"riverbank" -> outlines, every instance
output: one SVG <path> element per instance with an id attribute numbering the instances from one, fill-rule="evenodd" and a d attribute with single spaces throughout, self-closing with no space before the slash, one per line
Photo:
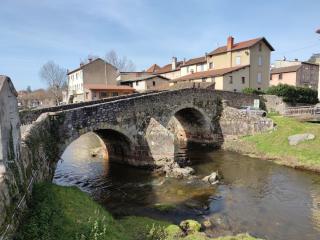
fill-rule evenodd
<path id="1" fill-rule="evenodd" d="M 33 199 L 28 212 L 14 239 L 17 240 L 31 240 L 35 239 L 42 240 L 68 240 L 72 239 L 79 240 L 138 240 L 142 239 L 163 240 L 179 239 L 192 240 L 210 240 L 203 233 L 196 231 L 187 234 L 181 230 L 179 226 L 164 221 L 160 221 L 144 217 L 130 216 L 122 219 L 116 220 L 101 206 L 95 202 L 85 193 L 74 187 L 63 187 L 48 183 L 36 185 L 33 192 Z M 216 240 L 253 240 L 256 239 L 246 234 L 242 234 L 232 237 L 226 237 L 216 238 Z"/>
<path id="2" fill-rule="evenodd" d="M 275 130 L 265 133 L 233 139 L 226 139 L 223 148 L 226 150 L 232 151 L 251 156 L 273 161 L 279 164 L 299 169 L 308 170 L 320 173 L 320 124 L 315 123 L 301 122 L 295 119 L 281 116 L 270 116 L 276 125 Z M 302 142 L 295 146 L 289 145 L 288 138 L 290 135 L 309 133 L 314 134 L 316 139 Z"/>

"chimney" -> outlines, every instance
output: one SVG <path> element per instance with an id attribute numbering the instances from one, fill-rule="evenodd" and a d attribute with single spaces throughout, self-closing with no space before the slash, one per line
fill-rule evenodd
<path id="1" fill-rule="evenodd" d="M 298 58 L 293 59 L 297 62 L 298 62 Z"/>
<path id="2" fill-rule="evenodd" d="M 177 66 L 177 58 L 176 57 L 172 57 L 172 70 L 176 70 Z"/>
<path id="3" fill-rule="evenodd" d="M 80 67 L 81 67 L 85 64 L 83 62 L 80 62 Z"/>
<path id="4" fill-rule="evenodd" d="M 229 51 L 233 48 L 234 42 L 234 38 L 231 36 L 229 36 L 227 40 L 227 51 Z"/>
<path id="5" fill-rule="evenodd" d="M 90 56 L 88 59 L 89 63 L 93 60 L 92 59 Z"/>

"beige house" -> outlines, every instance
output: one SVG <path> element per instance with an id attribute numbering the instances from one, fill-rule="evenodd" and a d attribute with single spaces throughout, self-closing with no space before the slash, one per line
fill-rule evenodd
<path id="1" fill-rule="evenodd" d="M 124 86 L 129 86 L 133 88 L 138 92 L 144 92 L 148 91 L 157 90 L 160 88 L 168 88 L 169 86 L 169 79 L 163 76 L 159 75 L 147 75 L 145 76 L 137 77 L 129 79 L 123 80 L 121 81 L 121 85 Z"/>
<path id="2" fill-rule="evenodd" d="M 229 68 L 225 68 L 214 70 L 210 70 L 198 72 L 183 76 L 179 78 L 170 81 L 170 86 L 181 83 L 190 82 L 197 83 L 201 82 L 212 83 L 214 89 L 238 92 L 243 90 L 245 88 L 249 87 L 249 83 L 250 65 L 244 66 L 238 66 Z"/>
<path id="3" fill-rule="evenodd" d="M 218 82 L 218 77 L 214 80 L 216 87 L 223 90 L 241 91 L 244 85 L 260 90 L 266 89 L 269 85 L 270 67 L 270 57 L 271 53 L 274 49 L 264 37 L 236 43 L 234 43 L 234 38 L 230 36 L 227 40 L 227 44 L 212 51 L 204 56 L 190 59 L 187 61 L 179 61 L 174 57 L 171 64 L 168 64 L 161 68 L 154 71 L 154 74 L 160 74 L 172 80 L 179 80 L 177 81 L 172 81 L 173 83 L 181 81 L 199 81 L 214 72 L 213 70 L 219 70 L 223 69 L 223 72 L 229 72 L 233 75 L 235 74 L 238 76 L 232 76 L 232 78 L 241 80 L 235 85 L 224 84 L 224 82 Z M 184 76 L 192 75 L 196 73 L 204 73 L 202 74 L 197 74 L 198 79 L 194 79 L 194 76 L 190 76 L 184 79 Z M 242 85 L 242 79 L 246 82 Z M 237 68 L 237 72 L 233 70 Z"/>
<path id="4" fill-rule="evenodd" d="M 88 63 L 84 64 L 80 64 L 79 68 L 68 72 L 68 84 L 67 103 L 73 103 L 86 101 L 90 101 L 89 94 L 90 94 L 89 89 L 86 85 L 95 84 L 103 85 L 108 86 L 116 86 L 117 84 L 116 77 L 118 76 L 118 72 L 116 68 L 112 65 L 100 58 L 95 59 L 88 59 Z"/>
<path id="5" fill-rule="evenodd" d="M 270 85 L 272 86 L 280 84 L 286 84 L 299 87 L 308 87 L 313 89 L 318 90 L 319 74 L 319 65 L 311 63 L 306 62 L 292 61 L 277 61 L 274 66 L 283 66 L 281 67 L 276 67 L 271 69 L 270 76 Z"/>

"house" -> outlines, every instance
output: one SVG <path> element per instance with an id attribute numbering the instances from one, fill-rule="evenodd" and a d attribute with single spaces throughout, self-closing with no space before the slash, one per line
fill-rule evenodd
<path id="1" fill-rule="evenodd" d="M 135 78 L 147 76 L 154 75 L 153 73 L 145 71 L 141 71 L 139 72 L 120 72 L 116 79 L 118 84 L 119 84 L 123 81 L 133 79 L 131 78 Z"/>
<path id="2" fill-rule="evenodd" d="M 118 75 L 117 69 L 112 65 L 100 58 L 92 59 L 90 58 L 86 64 L 81 63 L 79 68 L 73 70 L 68 72 L 68 90 L 67 99 L 69 103 L 88 101 L 93 100 L 88 97 L 91 96 L 90 88 L 86 85 L 94 84 L 98 84 L 100 88 L 103 85 L 107 87 L 111 86 L 115 89 L 117 85 L 116 79 Z"/>
<path id="3" fill-rule="evenodd" d="M 170 79 L 174 79 L 179 77 L 181 76 L 181 72 L 180 69 L 183 63 L 183 61 L 177 61 L 177 58 L 175 57 L 173 57 L 171 63 L 166 65 L 161 68 L 156 70 L 153 74 L 159 74 L 165 77 Z"/>
<path id="4" fill-rule="evenodd" d="M 217 88 L 223 90 L 241 91 L 244 86 L 260 90 L 266 89 L 269 85 L 270 65 L 270 58 L 271 52 L 275 50 L 264 37 L 258 38 L 236 43 L 231 35 L 227 40 L 227 45 L 216 48 L 216 49 L 202 56 L 194 58 L 188 60 L 178 61 L 176 57 L 172 57 L 172 62 L 160 68 L 155 68 L 153 74 L 159 74 L 173 80 L 171 83 L 177 83 L 183 81 L 214 81 Z M 225 83 L 225 78 L 229 78 L 229 82 L 231 82 L 230 78 L 236 82 L 231 85 Z M 221 70 L 224 75 L 216 74 L 215 70 Z M 190 76 L 196 73 L 198 74 L 194 76 Z M 151 66 L 148 70 L 152 70 Z"/>
<path id="5" fill-rule="evenodd" d="M 245 65 L 243 66 L 238 66 L 213 70 L 201 71 L 186 75 L 176 79 L 170 80 L 170 86 L 181 83 L 189 82 L 198 83 L 213 83 L 214 89 L 230 91 L 240 91 L 244 89 L 249 87 L 249 83 L 250 65 Z"/>
<path id="6" fill-rule="evenodd" d="M 124 95 L 131 94 L 135 92 L 134 88 L 127 86 L 112 85 L 100 84 L 95 83 L 93 84 L 88 83 L 84 85 L 84 87 L 85 97 L 86 101 L 90 101 L 97 100 L 109 97 Z"/>
<path id="7" fill-rule="evenodd" d="M 308 87 L 313 89 L 318 90 L 319 74 L 319 65 L 312 63 L 299 61 L 297 60 L 292 61 L 284 60 L 279 60 L 274 63 L 274 67 L 271 69 L 270 76 L 270 85 L 272 86 L 280 84 L 286 84 L 299 87 Z"/>
<path id="8" fill-rule="evenodd" d="M 169 79 L 163 76 L 159 75 L 144 75 L 146 76 L 135 77 L 121 81 L 121 85 L 125 86 L 126 85 L 132 87 L 137 91 L 140 92 L 144 92 L 148 91 L 157 90 L 164 87 L 169 87 Z"/>
<path id="9" fill-rule="evenodd" d="M 39 89 L 32 91 L 27 91 L 21 90 L 23 91 L 18 91 L 18 95 L 17 100 L 18 98 L 18 104 L 19 108 L 40 108 L 51 107 L 56 106 L 56 102 L 55 99 L 52 94 L 49 90 Z"/>
<path id="10" fill-rule="evenodd" d="M 308 62 L 312 63 L 317 64 L 319 65 L 319 73 L 318 88 L 318 99 L 320 100 L 320 53 L 316 53 L 318 54 L 313 54 L 308 61 Z M 318 31 L 320 32 L 320 28 Z"/>

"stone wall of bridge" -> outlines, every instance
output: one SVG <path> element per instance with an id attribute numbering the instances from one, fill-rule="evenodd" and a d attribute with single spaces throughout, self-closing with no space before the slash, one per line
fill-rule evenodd
<path id="1" fill-rule="evenodd" d="M 15 168 L 7 168 L 0 186 L 0 213 L 4 220 L 0 224 L 0 236 L 8 235 L 8 233 L 13 232 L 18 223 L 31 192 L 34 183 L 52 179 L 56 165 L 61 155 L 69 144 L 80 136 L 88 132 L 94 132 L 104 141 L 110 160 L 141 167 L 156 168 L 162 165 L 164 159 L 174 159 L 177 149 L 177 144 L 185 144 L 189 142 L 195 142 L 209 145 L 214 148 L 220 147 L 223 142 L 223 130 L 220 119 L 223 114 L 223 108 L 221 99 L 228 99 L 231 106 L 252 105 L 255 97 L 234 93 L 201 89 L 185 89 L 177 91 L 169 91 L 111 99 L 93 104 L 82 104 L 73 108 L 69 105 L 62 108 L 53 108 L 50 113 L 36 111 L 24 119 L 33 123 L 23 133 L 15 162 Z M 18 112 L 16 111 L 16 117 L 18 120 Z"/>

